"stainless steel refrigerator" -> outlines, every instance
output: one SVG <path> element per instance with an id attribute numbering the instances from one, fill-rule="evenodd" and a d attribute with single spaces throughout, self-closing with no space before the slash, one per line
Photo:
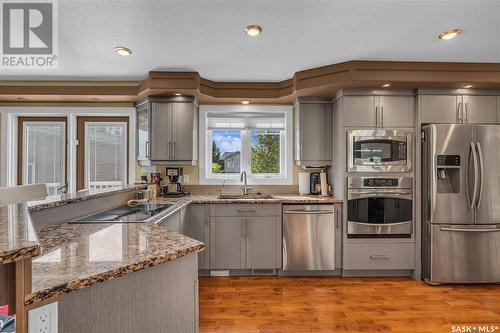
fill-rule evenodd
<path id="1" fill-rule="evenodd" d="M 422 140 L 422 252 L 423 278 L 429 283 L 487 283 L 500 282 L 500 125 L 462 124 L 431 124 L 423 127 Z"/>

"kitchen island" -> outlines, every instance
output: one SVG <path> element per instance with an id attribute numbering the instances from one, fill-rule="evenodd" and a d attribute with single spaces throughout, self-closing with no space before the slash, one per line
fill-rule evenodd
<path id="1" fill-rule="evenodd" d="M 2 237 L 0 257 L 4 265 L 17 261 L 30 260 L 24 267 L 26 272 L 18 280 L 18 274 L 25 272 L 15 267 L 15 276 L 8 271 L 3 277 L 16 280 L 11 289 L 15 290 L 22 286 L 26 287 L 20 298 L 23 307 L 16 306 L 18 332 L 31 331 L 38 327 L 34 313 L 50 306 L 52 310 L 45 310 L 58 332 L 196 332 L 198 325 L 198 279 L 197 254 L 204 249 L 204 244 L 156 224 L 154 219 L 139 223 L 96 223 L 76 224 L 66 223 L 75 217 L 114 206 L 121 201 L 134 196 L 139 187 L 131 186 L 105 191 L 95 191 L 51 198 L 39 203 L 19 204 L 2 207 L 2 228 L 23 238 L 14 242 L 12 237 Z M 184 206 L 180 204 L 158 217 L 160 221 Z M 11 296 L 2 302 L 10 303 Z"/>

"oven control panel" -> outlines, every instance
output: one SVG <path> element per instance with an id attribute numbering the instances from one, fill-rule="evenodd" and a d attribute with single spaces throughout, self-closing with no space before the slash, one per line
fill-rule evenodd
<path id="1" fill-rule="evenodd" d="M 398 179 L 396 178 L 364 178 L 363 181 L 363 186 L 368 187 L 397 187 L 398 185 Z"/>

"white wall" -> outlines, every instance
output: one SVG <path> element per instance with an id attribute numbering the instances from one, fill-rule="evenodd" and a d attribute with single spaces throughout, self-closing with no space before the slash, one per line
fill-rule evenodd
<path id="1" fill-rule="evenodd" d="M 136 167 L 135 158 L 136 114 L 134 107 L 86 107 L 54 106 L 32 107 L 26 106 L 12 107 L 0 107 L 0 186 L 12 186 L 17 185 L 17 116 L 68 116 L 67 132 L 68 138 L 68 148 L 67 152 L 68 160 L 67 170 L 69 186 L 69 192 L 76 192 L 76 140 L 77 116 L 129 116 L 129 166 L 128 164 L 129 183 L 135 182 Z"/>

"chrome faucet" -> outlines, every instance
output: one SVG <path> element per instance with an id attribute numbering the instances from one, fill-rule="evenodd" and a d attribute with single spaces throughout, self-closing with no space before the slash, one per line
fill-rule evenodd
<path id="1" fill-rule="evenodd" d="M 243 182 L 243 195 L 248 195 L 250 189 L 251 189 L 247 184 L 247 175 L 245 170 L 243 170 L 240 175 L 240 181 Z"/>

